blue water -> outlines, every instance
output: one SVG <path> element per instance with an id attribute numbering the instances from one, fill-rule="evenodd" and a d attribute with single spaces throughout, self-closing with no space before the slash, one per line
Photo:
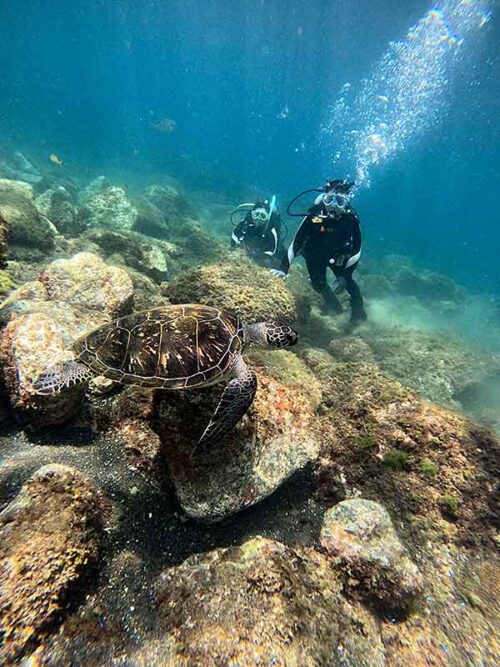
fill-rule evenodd
<path id="1" fill-rule="evenodd" d="M 325 135 L 324 128 L 343 85 L 348 82 L 354 91 L 363 89 L 363 79 L 370 81 L 393 41 L 407 44 L 408 32 L 432 9 L 444 5 L 420 0 L 294 0 L 120 1 L 2 0 L 0 7 L 0 143 L 19 148 L 35 161 L 54 151 L 69 166 L 89 175 L 123 173 L 129 181 L 147 180 L 148 174 L 169 173 L 182 178 L 188 187 L 212 190 L 236 199 L 249 191 L 277 192 L 282 202 L 297 190 L 321 184 L 326 178 L 356 173 L 356 164 L 347 154 L 345 133 Z M 356 200 L 371 258 L 394 252 L 413 256 L 419 264 L 443 271 L 476 290 L 500 293 L 500 220 L 498 200 L 500 189 L 500 26 L 497 2 L 470 1 L 463 3 L 486 15 L 484 24 L 466 32 L 460 57 L 445 56 L 436 107 L 429 105 L 429 122 L 389 158 L 372 166 L 369 186 L 359 188 Z M 176 120 L 177 130 L 169 134 L 156 133 L 150 124 L 166 117 Z M 339 149 L 345 152 L 336 163 L 333 156 Z M 432 45 L 428 68 L 434 67 Z"/>

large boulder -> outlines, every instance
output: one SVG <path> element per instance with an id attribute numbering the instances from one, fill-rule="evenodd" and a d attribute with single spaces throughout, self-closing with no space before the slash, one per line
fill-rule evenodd
<path id="1" fill-rule="evenodd" d="M 9 258 L 23 258 L 23 248 L 29 248 L 30 256 L 43 257 L 43 253 L 51 251 L 54 247 L 54 241 L 56 232 L 55 228 L 47 218 L 40 214 L 34 203 L 32 186 L 25 182 L 2 179 L 0 183 L 0 253 L 7 251 L 5 245 L 8 236 L 9 250 Z"/>
<path id="2" fill-rule="evenodd" d="M 100 258 L 89 253 L 81 253 L 68 260 L 56 260 L 40 274 L 37 281 L 27 283 L 10 295 L 4 304 L 2 314 L 8 321 L 3 331 L 0 347 L 3 378 L 12 405 L 23 419 L 28 418 L 37 426 L 63 422 L 75 413 L 81 402 L 84 387 L 78 386 L 52 396 L 38 396 L 32 392 L 32 383 L 47 366 L 73 357 L 72 344 L 75 339 L 102 324 L 130 311 L 133 297 L 133 286 L 128 274 L 122 269 L 106 265 Z"/>
<path id="3" fill-rule="evenodd" d="M 354 499 L 344 501 L 329 509 L 325 515 L 321 532 L 320 541 L 327 554 L 333 559 L 334 565 L 342 571 L 348 589 L 358 591 L 365 597 L 386 611 L 406 609 L 421 591 L 421 579 L 417 567 L 412 561 L 397 535 L 388 512 L 380 504 L 364 499 Z"/>
<path id="4" fill-rule="evenodd" d="M 88 200 L 92 199 L 95 196 L 103 193 L 110 185 L 107 179 L 104 175 L 102 175 L 95 178 L 89 183 L 83 189 L 78 192 L 77 198 L 80 205 L 86 204 Z"/>
<path id="5" fill-rule="evenodd" d="M 66 597 L 70 589 L 74 591 L 77 583 L 92 563 L 97 560 L 102 536 L 105 499 L 89 480 L 73 468 L 56 464 L 43 467 L 26 483 L 19 494 L 0 514 L 0 664 L 16 664 L 26 650 L 33 647 L 42 637 L 47 627 L 58 619 L 67 601 Z"/>
<path id="6" fill-rule="evenodd" d="M 291 322 L 295 320 L 297 315 L 295 299 L 284 281 L 274 277 L 270 272 L 238 254 L 228 262 L 202 266 L 185 271 L 174 281 L 166 286 L 164 293 L 173 303 L 201 303 L 234 310 L 240 314 L 246 322 L 256 322 L 268 320 L 275 320 Z"/>
<path id="7" fill-rule="evenodd" d="M 156 614 L 167 638 L 176 641 L 176 661 L 155 664 L 196 665 L 215 667 L 222 665 L 299 665 L 303 667 L 338 667 L 349 665 L 360 667 L 383 667 L 384 653 L 376 620 L 357 603 L 347 601 L 340 592 L 340 586 L 325 558 L 311 550 L 289 548 L 279 542 L 258 537 L 237 547 L 191 556 L 179 566 L 166 570 L 157 582 L 155 600 Z M 147 664 L 141 661 L 140 650 L 137 664 Z"/>
<path id="8" fill-rule="evenodd" d="M 317 462 L 318 496 L 328 504 L 361 495 L 383 504 L 393 516 L 400 518 L 406 542 L 409 537 L 420 545 L 430 539 L 440 539 L 444 533 L 451 539 L 475 543 L 489 539 L 493 529 L 490 521 L 494 515 L 493 473 L 499 450 L 498 437 L 470 423 L 459 415 L 424 401 L 412 390 L 386 377 L 374 365 L 359 363 L 338 363 L 324 351 L 303 350 L 303 358 L 322 382 L 321 416 L 319 425 L 322 435 L 321 452 Z"/>
<path id="9" fill-rule="evenodd" d="M 204 522 L 219 521 L 257 503 L 272 493 L 289 477 L 315 459 L 319 449 L 319 441 L 314 430 L 314 412 L 319 401 L 320 392 L 315 378 L 291 352 L 275 352 L 282 360 L 272 361 L 272 354 L 268 356 L 270 368 L 258 371 L 258 391 L 250 411 L 232 433 L 210 447 L 208 451 L 197 452 L 195 457 L 191 456 L 194 447 L 214 411 L 221 389 L 201 390 L 167 395 L 159 404 L 160 433 L 164 451 L 180 504 L 188 516 Z M 277 379 L 269 374 L 273 364 L 281 366 L 283 379 Z"/>
<path id="10" fill-rule="evenodd" d="M 136 208 L 127 196 L 123 188 L 113 186 L 107 188 L 101 192 L 93 195 L 86 202 L 81 217 L 86 227 L 90 228 L 97 227 L 119 230 L 124 229 L 131 229 L 134 225 L 138 217 L 138 213 Z"/>
<path id="11" fill-rule="evenodd" d="M 116 263 L 120 257 L 123 263 L 151 278 L 157 282 L 165 281 L 171 272 L 175 259 L 181 252 L 177 245 L 167 242 L 152 238 L 136 232 L 124 230 L 120 232 L 109 230 L 96 229 L 87 233 L 85 237 L 100 247 L 105 258 Z"/>

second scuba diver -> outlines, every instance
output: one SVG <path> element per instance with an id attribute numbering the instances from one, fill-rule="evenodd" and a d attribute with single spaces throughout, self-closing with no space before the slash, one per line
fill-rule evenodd
<path id="1" fill-rule="evenodd" d="M 355 326 L 366 320 L 366 314 L 361 293 L 359 287 L 353 278 L 353 274 L 359 262 L 362 243 L 359 217 L 352 207 L 350 194 L 355 184 L 339 179 L 326 182 L 325 186 L 304 191 L 295 197 L 290 203 L 287 209 L 288 215 L 304 218 L 282 260 L 280 270 L 272 270 L 275 275 L 282 277 L 286 276 L 295 257 L 300 254 L 304 257 L 313 288 L 322 295 L 324 302 L 323 311 L 329 313 L 341 313 L 343 308 L 335 293 L 327 283 L 326 272 L 328 267 L 336 277 L 336 291 L 340 291 L 344 288 L 349 293 L 351 304 L 351 326 Z M 320 192 L 306 214 L 290 212 L 290 207 L 296 200 L 308 192 Z"/>
<path id="2" fill-rule="evenodd" d="M 248 254 L 260 264 L 267 267 L 277 267 L 284 252 L 283 240 L 284 234 L 281 218 L 276 208 L 276 198 L 274 195 L 270 202 L 267 200 L 254 203 L 240 204 L 231 214 L 231 222 L 236 225 L 231 235 L 231 247 L 243 247 Z M 235 223 L 233 216 L 244 213 L 244 217 Z"/>

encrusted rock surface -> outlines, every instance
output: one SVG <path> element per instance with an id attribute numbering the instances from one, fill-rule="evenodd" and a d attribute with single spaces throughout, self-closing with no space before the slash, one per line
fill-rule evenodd
<path id="1" fill-rule="evenodd" d="M 270 320 L 293 321 L 297 315 L 295 299 L 283 280 L 277 279 L 266 269 L 257 266 L 241 256 L 229 262 L 203 266 L 183 272 L 178 278 L 166 287 L 165 294 L 174 303 L 202 303 L 234 310 L 242 315 L 246 322 L 256 322 Z"/>
<path id="2" fill-rule="evenodd" d="M 460 407 L 459 398 L 463 392 L 492 378 L 500 378 L 500 355 L 474 349 L 454 338 L 441 333 L 433 333 L 404 327 L 365 327 L 359 332 L 358 345 L 368 345 L 373 357 L 384 372 L 416 390 L 425 398 L 452 408 Z M 348 361 L 371 361 L 365 354 L 357 358 L 351 357 Z"/>
<path id="3" fill-rule="evenodd" d="M 300 379 L 289 378 L 288 385 L 258 370 L 258 388 L 256 397 L 250 410 L 233 432 L 204 452 L 197 452 L 195 457 L 191 459 L 191 452 L 214 410 L 221 388 L 193 391 L 180 394 L 167 394 L 160 404 L 159 413 L 160 433 L 164 450 L 180 504 L 188 515 L 199 520 L 211 522 L 220 520 L 253 505 L 272 493 L 289 477 L 315 459 L 319 449 L 319 440 L 314 430 L 314 414 L 320 394 L 313 377 L 310 387 L 300 384 Z M 302 379 L 307 378 L 307 372 L 302 374 Z"/>
<path id="4" fill-rule="evenodd" d="M 101 192 L 93 195 L 86 201 L 84 215 L 85 226 L 90 227 L 99 227 L 111 229 L 131 229 L 134 225 L 137 219 L 138 213 L 136 208 L 128 198 L 123 188 L 114 186 L 107 188 Z"/>
<path id="5" fill-rule="evenodd" d="M 12 404 L 23 416 L 32 420 L 36 426 L 60 423 L 74 414 L 80 404 L 83 393 L 83 386 L 49 396 L 38 396 L 30 390 L 32 383 L 47 366 L 73 357 L 72 342 L 93 328 L 122 314 L 131 308 L 133 292 L 132 282 L 126 272 L 119 268 L 106 265 L 100 258 L 88 253 L 81 253 L 69 260 L 58 260 L 47 266 L 36 281 L 28 283 L 10 295 L 2 311 L 4 317 L 10 318 L 2 333 L 0 348 L 0 357 L 3 363 L 3 378 Z"/>
<path id="6" fill-rule="evenodd" d="M 383 667 L 384 653 L 375 619 L 357 603 L 348 601 L 341 595 L 340 586 L 324 557 L 310 550 L 293 550 L 278 542 L 256 537 L 237 548 L 221 549 L 210 553 L 192 556 L 179 566 L 166 571 L 157 583 L 156 607 L 161 626 L 177 646 L 177 666 L 202 665 L 208 667 L 226 665 L 297 665 L 309 667 L 354 665 L 358 667 Z"/>
<path id="7" fill-rule="evenodd" d="M 9 250 L 9 257 L 17 258 L 19 247 L 27 247 L 39 253 L 48 252 L 54 248 L 55 229 L 45 216 L 40 215 L 34 203 L 32 186 L 27 183 L 3 179 L 0 183 L 0 230 L 5 229 L 8 236 Z M 5 242 L 5 233 L 0 231 L 0 252 Z"/>
<path id="8" fill-rule="evenodd" d="M 353 499 L 344 501 L 329 509 L 325 515 L 321 532 L 320 541 L 327 554 L 332 558 L 336 568 L 340 569 L 345 580 L 347 589 L 359 591 L 364 596 L 386 610 L 406 608 L 421 591 L 422 583 L 417 567 L 411 560 L 406 549 L 402 544 L 398 537 L 388 513 L 380 504 L 364 499 Z"/>
<path id="9" fill-rule="evenodd" d="M 125 264 L 158 282 L 166 280 L 172 258 L 178 254 L 178 250 L 175 245 L 148 237 L 134 232 L 119 232 L 108 230 L 92 230 L 85 237 L 100 247 L 106 259 L 112 260 L 120 256 Z"/>
<path id="10" fill-rule="evenodd" d="M 42 468 L 25 484 L 20 493 L 0 514 L 0 664 L 20 664 L 16 661 L 30 645 L 39 641 L 50 624 L 56 621 L 64 608 L 69 591 L 75 592 L 75 585 L 91 564 L 97 561 L 101 539 L 104 499 L 91 482 L 75 469 L 66 466 L 53 464 Z"/>
<path id="11" fill-rule="evenodd" d="M 71 194 L 63 186 L 55 188 L 50 188 L 37 197 L 34 201 L 36 207 L 40 214 L 48 218 L 61 234 L 74 234 L 80 231 L 77 222 L 77 212 L 72 200 Z"/>

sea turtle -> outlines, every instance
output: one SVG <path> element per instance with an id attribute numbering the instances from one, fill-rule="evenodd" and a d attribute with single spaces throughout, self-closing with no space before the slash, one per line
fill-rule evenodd
<path id="1" fill-rule="evenodd" d="M 171 390 L 184 390 L 206 386 L 229 380 L 210 422 L 199 440 L 198 445 L 205 445 L 232 429 L 244 415 L 253 401 L 257 385 L 256 376 L 243 359 L 242 352 L 247 345 L 254 344 L 276 348 L 282 348 L 294 345 L 299 337 L 290 326 L 267 322 L 244 324 L 236 313 L 208 306 L 188 304 L 163 306 L 132 314 L 103 325 L 77 340 L 74 345 L 75 359 L 46 368 L 33 384 L 34 393 L 45 395 L 55 393 L 87 380 L 96 375 L 101 375 L 122 384 Z"/>

